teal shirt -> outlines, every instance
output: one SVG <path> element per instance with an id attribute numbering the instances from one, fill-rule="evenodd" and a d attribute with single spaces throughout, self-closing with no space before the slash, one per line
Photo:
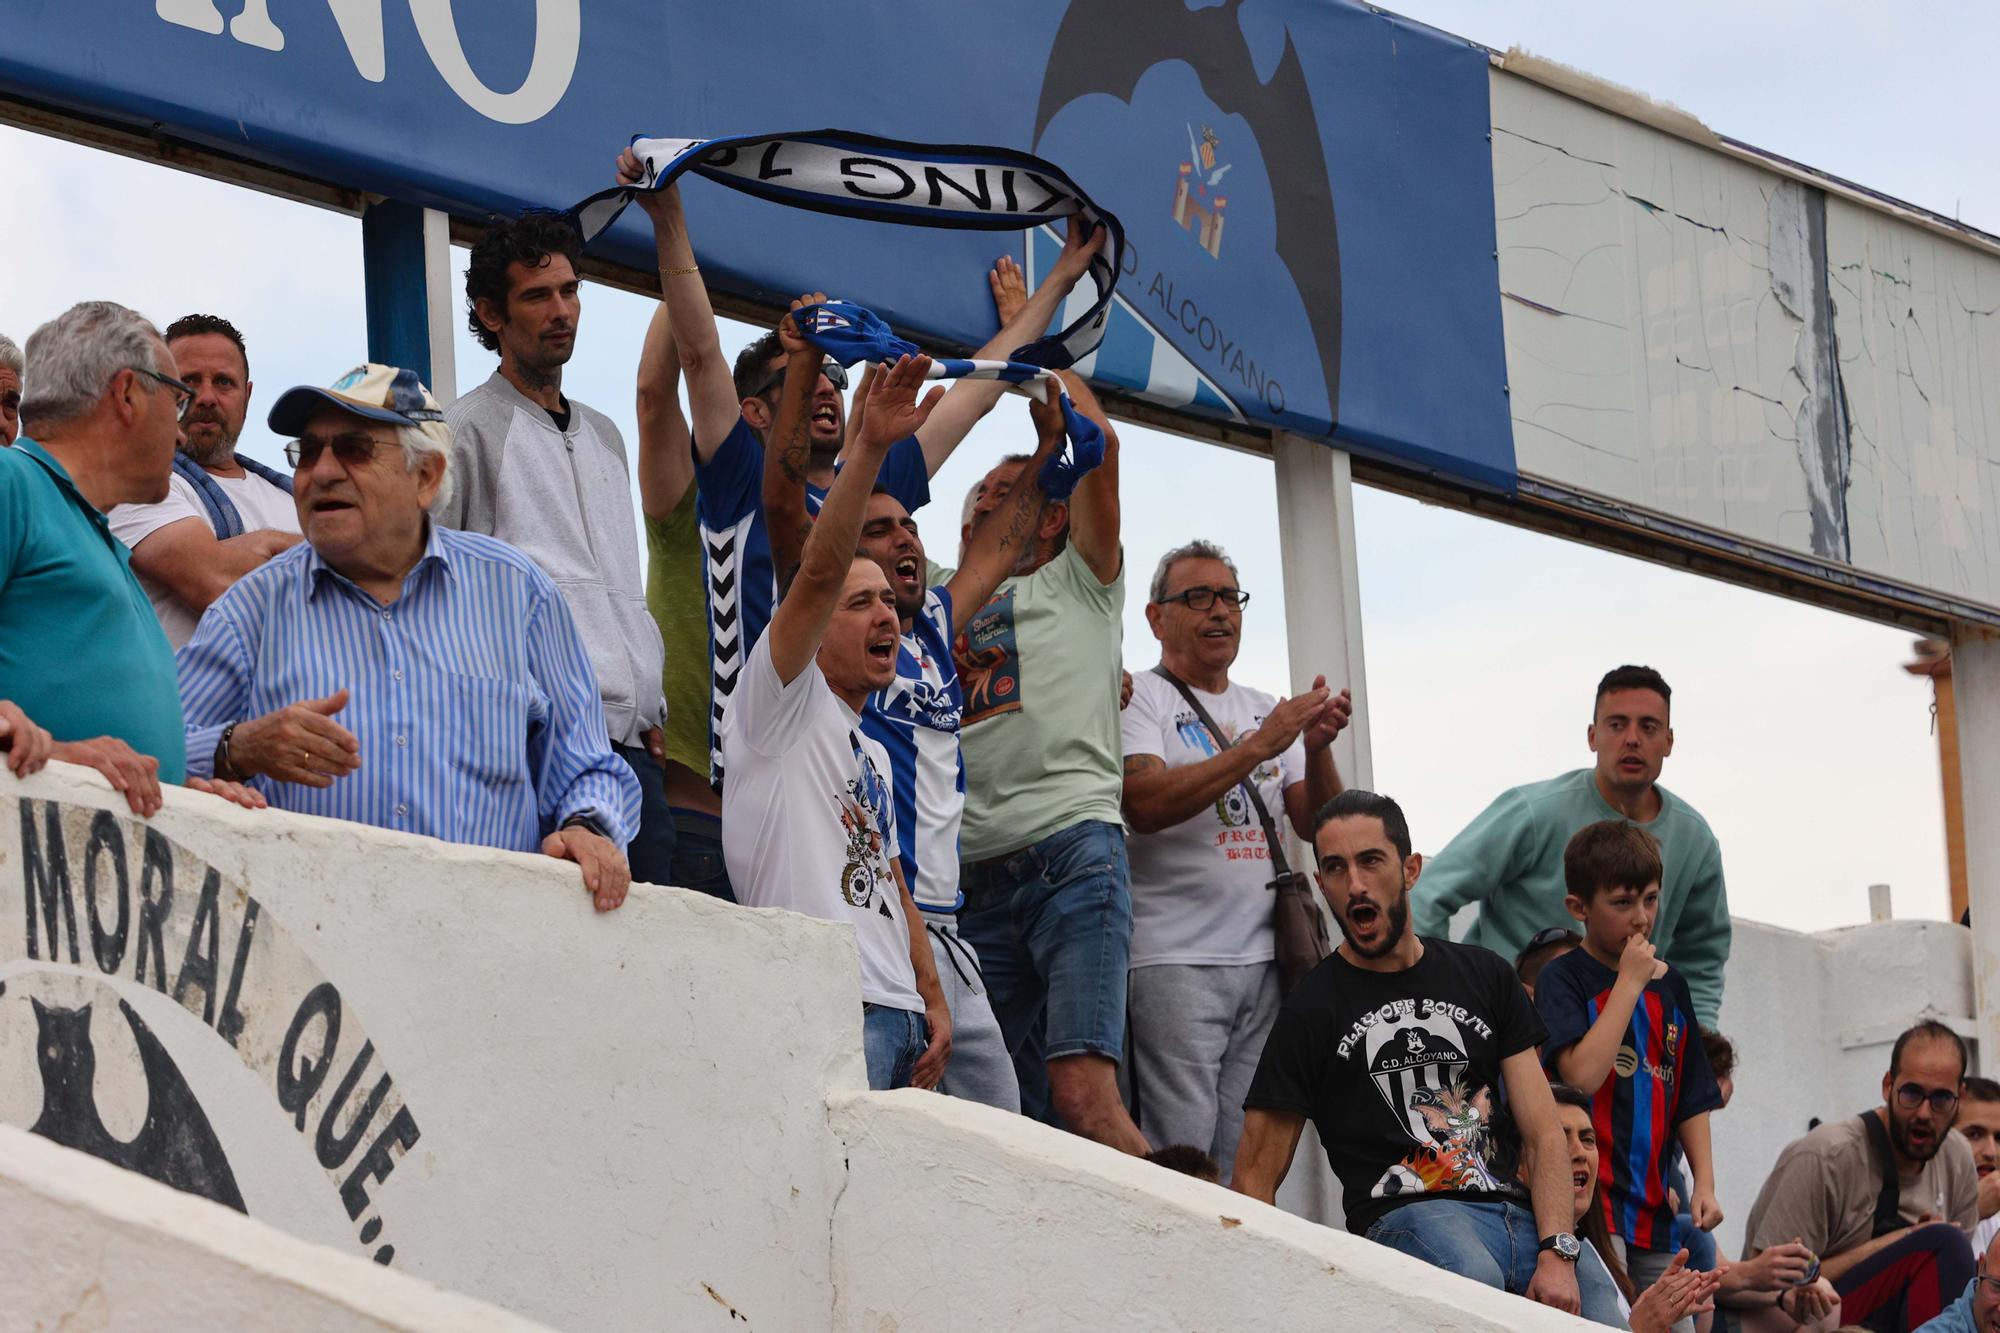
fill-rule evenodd
<path id="1" fill-rule="evenodd" d="M 58 741 L 82 741 L 110 735 L 159 760 L 161 781 L 179 784 L 185 780 L 185 740 L 173 652 L 145 594 L 129 568 L 130 551 L 114 537 L 105 519 L 79 492 L 63 466 L 32 440 L 22 436 L 12 448 L 0 448 L 0 697 L 11 700 Z"/>
<path id="2" fill-rule="evenodd" d="M 1411 896 L 1412 929 L 1420 935 L 1445 936 L 1451 915 L 1471 903 L 1481 903 L 1479 918 L 1465 938 L 1513 960 L 1538 930 L 1555 925 L 1577 926 L 1565 907 L 1563 853 L 1569 839 L 1587 824 L 1623 817 L 1603 800 L 1589 768 L 1505 792 L 1425 865 Z M 1653 940 L 1660 955 L 1684 975 L 1700 1023 L 1713 1029 L 1720 1007 L 1732 931 L 1718 843 L 1703 817 L 1661 786 L 1662 810 L 1652 822 L 1640 824 L 1660 843 L 1664 872 Z"/>

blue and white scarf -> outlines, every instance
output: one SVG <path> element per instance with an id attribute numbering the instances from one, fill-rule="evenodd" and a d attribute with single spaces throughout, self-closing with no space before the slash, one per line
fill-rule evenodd
<path id="1" fill-rule="evenodd" d="M 173 461 L 173 470 L 191 485 L 206 510 L 219 541 L 242 535 L 245 531 L 240 514 L 232 500 L 207 471 L 185 454 L 177 451 Z M 239 454 L 233 456 L 236 464 L 289 494 L 294 493 L 294 478 Z"/>
<path id="2" fill-rule="evenodd" d="M 1115 216 L 1095 204 L 1061 169 L 1034 155 L 1006 148 L 913 143 L 835 130 L 699 139 L 634 137 L 630 148 L 646 167 L 644 183 L 598 191 L 568 211 L 587 245 L 611 225 L 637 192 L 663 189 L 689 170 L 731 188 L 792 206 L 886 222 L 949 228 L 1004 230 L 1033 228 L 1063 216 L 1074 226 L 1107 227 L 1107 244 L 1090 265 L 1097 296 L 1087 312 L 1064 329 L 1015 350 L 1010 361 L 1065 370 L 1096 348 L 1103 336 L 1124 249 L 1123 229 Z"/>
<path id="3" fill-rule="evenodd" d="M 1097 423 L 1077 412 L 1054 370 L 1019 360 L 1000 361 L 934 357 L 925 376 L 930 380 L 963 378 L 992 379 L 1014 384 L 1044 403 L 1052 386 L 1056 391 L 1064 418 L 1068 449 L 1046 462 L 1037 479 L 1046 498 L 1066 501 L 1080 479 L 1103 461 L 1107 441 Z M 790 313 L 795 328 L 820 351 L 846 368 L 863 360 L 890 366 L 901 357 L 922 355 L 921 347 L 896 335 L 874 312 L 851 302 L 829 301 L 800 306 Z"/>

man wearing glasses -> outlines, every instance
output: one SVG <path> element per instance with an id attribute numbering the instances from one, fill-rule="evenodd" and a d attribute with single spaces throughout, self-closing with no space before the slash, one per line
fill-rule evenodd
<path id="1" fill-rule="evenodd" d="M 1230 679 L 1249 595 L 1241 590 L 1232 560 L 1214 543 L 1198 540 L 1166 552 L 1153 577 L 1145 616 L 1162 649 L 1160 666 L 1134 676 L 1131 701 L 1122 714 L 1123 805 L 1130 838 L 1132 933 L 1130 964 L 1128 1079 L 1138 1126 L 1155 1148 L 1188 1143 L 1209 1153 L 1229 1179 L 1242 1123 L 1242 1104 L 1280 1003 L 1270 886 L 1275 873 L 1260 808 L 1310 840 L 1314 813 L 1342 790 L 1330 747 L 1352 711 L 1347 691 L 1330 692 L 1322 676 L 1310 690 L 1284 700 Z"/>
<path id="2" fill-rule="evenodd" d="M 1763 1250 L 1797 1240 L 1820 1259 L 1819 1271 L 1840 1295 L 1840 1326 L 1859 1325 L 1883 1333 L 1905 1333 L 1939 1314 L 1963 1289 L 1975 1267 L 1969 1238 L 1978 1223 L 1978 1186 L 1970 1147 L 1953 1129 L 1965 1074 L 1966 1048 L 1957 1034 L 1941 1023 L 1926 1020 L 1898 1036 L 1882 1086 L 1884 1104 L 1857 1116 L 1823 1124 L 1784 1149 L 1750 1212 L 1744 1258 L 1751 1261 Z M 1767 1296 L 1781 1313 L 1791 1314 L 1782 1298 Z"/>
<path id="3" fill-rule="evenodd" d="M 269 418 L 297 472 L 296 506 L 306 541 L 242 578 L 211 607 L 178 659 L 190 769 L 251 783 L 278 807 L 458 842 L 549 855 L 575 862 L 599 912 L 620 906 L 631 878 L 623 851 L 639 821 L 640 790 L 630 768 L 611 749 L 591 660 L 563 595 L 534 561 L 498 539 L 449 529 L 428 516 L 448 484 L 449 434 L 436 403 L 412 371 L 365 364 L 326 389 L 296 387 L 279 399 Z"/>
<path id="4" fill-rule="evenodd" d="M 182 783 L 187 776 L 172 651 L 104 514 L 119 505 L 163 500 L 191 391 L 174 376 L 175 360 L 151 322 L 119 304 L 95 300 L 79 304 L 37 329 L 27 342 L 24 414 L 31 432 L 0 452 L 0 693 L 56 741 L 48 757 L 97 768 L 143 818 L 161 808 L 161 782 Z"/>
<path id="5" fill-rule="evenodd" d="M 108 516 L 114 533 L 132 550 L 132 565 L 172 645 L 177 649 L 188 641 L 202 612 L 240 577 L 300 540 L 291 478 L 236 452 L 252 392 L 243 337 L 228 319 L 197 313 L 174 321 L 164 335 L 180 376 L 195 393 L 182 421 L 183 433 L 166 500 L 157 504 L 121 505 Z"/>

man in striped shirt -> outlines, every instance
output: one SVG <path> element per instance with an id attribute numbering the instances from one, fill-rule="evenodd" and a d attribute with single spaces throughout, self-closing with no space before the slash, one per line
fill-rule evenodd
<path id="1" fill-rule="evenodd" d="M 595 675 L 568 606 L 540 567 L 505 542 L 432 523 L 428 512 L 446 485 L 449 438 L 440 409 L 412 371 L 367 364 L 326 389 L 294 388 L 276 403 L 268 419 L 297 471 L 296 503 L 305 541 L 241 579 L 211 607 L 177 660 L 191 772 L 248 781 L 280 808 L 468 843 L 575 860 L 600 912 L 621 905 L 631 878 L 624 851 L 636 828 L 641 798 L 637 780 L 610 747 Z"/>

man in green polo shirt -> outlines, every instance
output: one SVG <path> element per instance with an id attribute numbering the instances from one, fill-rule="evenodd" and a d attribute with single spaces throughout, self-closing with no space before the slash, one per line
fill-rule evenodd
<path id="1" fill-rule="evenodd" d="M 113 302 L 81 303 L 40 328 L 27 340 L 22 437 L 10 448 L 0 449 L 0 693 L 56 739 L 49 757 L 95 768 L 126 798 L 134 814 L 149 816 L 161 807 L 160 782 L 186 783 L 183 726 L 174 659 L 148 599 L 131 572 L 128 549 L 113 536 L 103 515 L 116 505 L 164 500 L 180 432 L 179 416 L 193 395 L 174 375 L 174 361 L 156 329 L 141 316 Z M 215 792 L 219 786 L 197 780 L 187 784 Z"/>

